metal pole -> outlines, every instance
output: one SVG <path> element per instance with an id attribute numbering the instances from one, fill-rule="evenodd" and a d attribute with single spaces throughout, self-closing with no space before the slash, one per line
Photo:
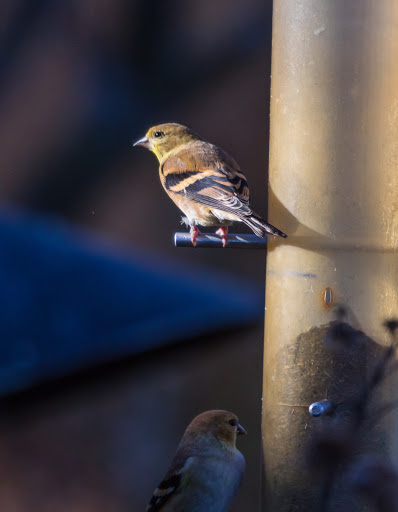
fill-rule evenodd
<path id="1" fill-rule="evenodd" d="M 269 220 L 283 229 L 288 235 L 287 241 L 268 239 L 264 360 L 263 446 L 265 466 L 263 511 L 315 511 L 319 494 L 306 468 L 305 454 L 316 432 L 329 421 L 349 421 L 349 410 L 340 407 L 328 414 L 310 415 L 308 407 L 327 398 L 332 403 L 342 403 L 361 388 L 371 363 L 377 356 L 379 345 L 389 342 L 382 325 L 383 319 L 398 315 L 398 1 L 392 0 L 274 0 L 271 99 L 271 123 L 269 189 Z M 350 307 L 349 323 L 355 328 L 360 328 L 368 337 L 360 353 L 338 362 L 327 351 L 323 340 L 333 318 L 333 308 L 339 302 Z M 392 412 L 380 428 L 363 434 L 365 444 L 377 452 L 386 451 L 397 460 L 397 412 Z M 343 482 L 338 482 L 331 509 L 350 512 L 361 510 L 351 500 Z M 389 391 L 385 385 L 381 395 L 386 397 Z"/>

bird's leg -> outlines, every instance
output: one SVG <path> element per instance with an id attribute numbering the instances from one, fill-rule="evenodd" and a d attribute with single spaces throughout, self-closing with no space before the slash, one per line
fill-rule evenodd
<path id="1" fill-rule="evenodd" d="M 224 248 L 227 244 L 228 242 L 228 227 L 220 227 L 215 233 L 222 237 L 222 242 Z"/>
<path id="2" fill-rule="evenodd" d="M 190 228 L 191 240 L 193 246 L 196 247 L 196 240 L 199 233 L 200 235 L 200 232 L 197 226 L 196 225 L 192 225 Z"/>

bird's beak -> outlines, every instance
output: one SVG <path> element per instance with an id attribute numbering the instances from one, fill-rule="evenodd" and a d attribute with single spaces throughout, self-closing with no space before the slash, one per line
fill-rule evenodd
<path id="1" fill-rule="evenodd" d="M 247 433 L 245 429 L 239 424 L 238 423 L 237 430 L 237 435 L 246 435 Z"/>
<path id="2" fill-rule="evenodd" d="M 150 142 L 149 140 L 146 136 L 138 140 L 134 143 L 133 144 L 134 148 L 136 146 L 141 146 L 149 149 L 150 147 Z"/>

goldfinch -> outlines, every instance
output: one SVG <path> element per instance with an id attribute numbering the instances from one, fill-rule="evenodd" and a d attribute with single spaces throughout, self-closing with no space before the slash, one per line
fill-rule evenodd
<path id="1" fill-rule="evenodd" d="M 283 232 L 266 222 L 250 209 L 249 190 L 246 178 L 233 158 L 220 148 L 206 141 L 189 128 L 175 123 L 167 123 L 150 128 L 145 137 L 135 142 L 133 146 L 142 146 L 152 151 L 159 160 L 159 171 L 161 183 L 169 196 L 185 215 L 183 220 L 190 228 L 192 244 L 196 247 L 196 239 L 200 232 L 197 226 L 220 226 L 216 233 L 221 236 L 224 248 L 228 241 L 228 226 L 234 221 L 245 222 L 258 237 L 265 237 L 267 233 L 286 238 Z"/>
<path id="2" fill-rule="evenodd" d="M 245 468 L 245 460 L 242 454 L 236 448 L 236 436 L 246 433 L 235 414 L 221 410 L 209 410 L 195 417 L 185 431 L 174 458 L 164 478 L 155 491 L 147 508 L 147 512 L 227 512 L 241 484 Z"/>

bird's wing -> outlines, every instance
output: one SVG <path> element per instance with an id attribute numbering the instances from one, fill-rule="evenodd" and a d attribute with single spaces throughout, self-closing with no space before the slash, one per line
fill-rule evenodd
<path id="1" fill-rule="evenodd" d="M 192 144 L 172 155 L 164 162 L 161 171 L 163 175 L 164 185 L 169 192 L 187 196 L 198 203 L 242 217 L 250 216 L 252 212 L 249 206 L 250 201 L 247 180 L 235 161 L 221 149 L 206 143 L 201 142 Z"/>
<path id="2" fill-rule="evenodd" d="M 183 491 L 189 483 L 190 479 L 190 468 L 194 462 L 195 458 L 193 457 L 189 457 L 184 460 L 178 460 L 173 461 L 170 468 L 161 482 L 155 490 L 147 508 L 147 512 L 157 512 L 163 510 L 165 506 L 170 503 L 173 499 L 175 497 Z"/>

